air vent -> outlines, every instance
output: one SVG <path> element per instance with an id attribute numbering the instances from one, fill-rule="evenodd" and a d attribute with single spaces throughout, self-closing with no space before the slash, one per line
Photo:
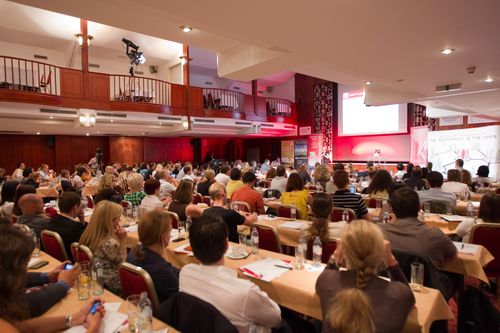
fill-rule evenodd
<path id="1" fill-rule="evenodd" d="M 34 58 L 39 59 L 48 60 L 48 57 L 44 55 L 42 55 L 34 54 Z"/>
<path id="2" fill-rule="evenodd" d="M 40 113 L 59 114 L 76 115 L 77 113 L 77 111 L 73 110 L 66 110 L 48 109 L 40 109 Z"/>
<path id="3" fill-rule="evenodd" d="M 114 134 L 105 133 L 101 135 L 105 136 L 116 136 L 119 134 L 115 134 Z"/>
<path id="4" fill-rule="evenodd" d="M 98 64 L 89 63 L 88 66 L 94 68 L 100 68 L 100 65 Z"/>
<path id="5" fill-rule="evenodd" d="M 22 134 L 25 132 L 21 131 L 0 131 L 0 134 Z"/>
<path id="6" fill-rule="evenodd" d="M 97 112 L 97 116 L 104 117 L 122 118 L 127 118 L 127 116 L 126 114 L 118 113 L 100 112 Z"/>
<path id="7" fill-rule="evenodd" d="M 199 123 L 215 123 L 215 120 L 205 119 L 194 119 L 194 122 Z"/>
<path id="8" fill-rule="evenodd" d="M 175 121 L 179 121 L 182 120 L 176 117 L 162 116 L 158 116 L 158 120 L 168 120 Z"/>
<path id="9" fill-rule="evenodd" d="M 284 53 L 290 53 L 291 51 L 287 49 L 280 47 L 276 46 L 272 46 L 267 48 L 268 50 L 273 51 Z"/>
<path id="10" fill-rule="evenodd" d="M 261 127 L 269 127 L 273 128 L 275 126 L 272 124 L 261 124 Z"/>
<path id="11" fill-rule="evenodd" d="M 142 71 L 137 71 L 136 69 L 135 74 L 143 75 L 145 73 Z"/>
<path id="12" fill-rule="evenodd" d="M 253 123 L 247 122 L 236 121 L 235 124 L 238 125 L 250 125 Z"/>
<path id="13" fill-rule="evenodd" d="M 289 126 L 285 125 L 284 127 L 287 129 L 291 129 L 293 130 L 296 128 L 293 126 Z"/>
<path id="14" fill-rule="evenodd" d="M 205 85 L 211 85 L 209 86 L 213 85 L 213 83 L 208 81 L 205 81 Z"/>
<path id="15" fill-rule="evenodd" d="M 452 84 L 439 86 L 436 87 L 436 92 L 439 93 L 443 93 L 448 92 L 461 90 L 461 83 L 454 83 L 456 84 Z"/>
<path id="16" fill-rule="evenodd" d="M 236 90 L 240 90 L 240 87 L 236 86 L 234 86 L 233 89 Z"/>

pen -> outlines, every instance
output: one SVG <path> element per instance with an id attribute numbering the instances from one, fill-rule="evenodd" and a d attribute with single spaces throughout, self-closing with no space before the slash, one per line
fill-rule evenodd
<path id="1" fill-rule="evenodd" d="M 464 249 L 464 245 L 463 243 L 461 248 Z"/>
<path id="2" fill-rule="evenodd" d="M 275 264 L 274 266 L 276 267 L 285 268 L 290 270 L 293 268 L 288 266 Z"/>

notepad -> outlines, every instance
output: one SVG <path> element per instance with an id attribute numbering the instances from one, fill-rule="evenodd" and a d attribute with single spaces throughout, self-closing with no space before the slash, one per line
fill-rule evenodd
<path id="1" fill-rule="evenodd" d="M 274 279 L 278 277 L 291 270 L 291 266 L 288 268 L 287 263 L 282 260 L 278 259 L 267 258 L 267 259 L 260 260 L 241 267 L 239 268 L 244 275 L 268 282 L 270 282 Z"/>
<path id="2" fill-rule="evenodd" d="M 107 311 L 102 321 L 102 326 L 100 332 L 107 333 L 112 333 L 122 326 L 123 322 L 127 319 L 127 315 L 125 314 L 114 311 Z M 78 326 L 74 326 L 63 332 L 68 333 L 86 333 L 86 328 L 82 325 Z"/>
<path id="3" fill-rule="evenodd" d="M 478 245 L 474 244 L 463 243 L 459 242 L 453 242 L 459 253 L 471 255 L 475 255 L 477 252 L 479 248 Z"/>
<path id="4" fill-rule="evenodd" d="M 31 258 L 28 263 L 28 268 L 37 263 L 42 259 L 38 258 Z"/>
<path id="5" fill-rule="evenodd" d="M 467 218 L 464 216 L 456 215 L 452 215 L 440 214 L 439 216 L 443 219 L 449 222 L 460 222 L 462 221 Z"/>
<path id="6" fill-rule="evenodd" d="M 138 225 L 136 224 L 134 225 L 129 225 L 131 226 L 124 228 L 128 231 L 126 232 L 137 232 L 138 228 Z"/>
<path id="7" fill-rule="evenodd" d="M 303 222 L 295 221 L 291 221 L 289 222 L 283 223 L 279 225 L 280 228 L 284 228 L 300 230 L 303 228 L 304 224 Z"/>
<path id="8" fill-rule="evenodd" d="M 176 253 L 183 254 L 187 254 L 191 256 L 195 256 L 194 255 L 192 251 L 192 248 L 191 248 L 190 244 L 184 244 L 174 249 L 175 254 Z"/>

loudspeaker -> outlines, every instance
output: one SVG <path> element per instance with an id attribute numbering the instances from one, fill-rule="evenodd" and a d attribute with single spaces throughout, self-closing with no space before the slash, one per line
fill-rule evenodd
<path id="1" fill-rule="evenodd" d="M 149 66 L 150 73 L 153 74 L 157 73 L 158 71 L 158 66 Z"/>
<path id="2" fill-rule="evenodd" d="M 272 93 L 273 91 L 273 87 L 272 86 L 268 86 L 266 89 L 266 90 L 268 93 Z"/>
<path id="3" fill-rule="evenodd" d="M 45 142 L 47 146 L 51 148 L 54 147 L 55 143 L 55 136 L 53 135 L 48 135 L 46 136 L 45 137 Z"/>

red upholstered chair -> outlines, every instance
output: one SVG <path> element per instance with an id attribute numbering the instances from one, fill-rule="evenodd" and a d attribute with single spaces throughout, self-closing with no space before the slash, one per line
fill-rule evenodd
<path id="1" fill-rule="evenodd" d="M 91 195 L 87 195 L 87 202 L 88 200 L 87 206 L 88 208 L 93 209 L 94 207 L 94 201 L 92 196 Z"/>
<path id="2" fill-rule="evenodd" d="M 275 229 L 271 227 L 257 224 L 253 224 L 252 227 L 256 227 L 259 235 L 259 248 L 262 249 L 271 251 L 279 253 L 282 253 L 281 248 L 281 244 L 277 233 Z"/>
<path id="3" fill-rule="evenodd" d="M 337 222 L 342 220 L 342 215 L 344 211 L 348 211 L 350 220 L 351 221 L 354 219 L 356 219 L 356 216 L 355 211 L 349 208 L 344 208 L 334 207 L 332 210 L 331 217 L 331 221 L 333 222 Z"/>
<path id="4" fill-rule="evenodd" d="M 202 202 L 209 206 L 209 208 L 212 204 L 210 196 L 203 196 L 202 198 Z"/>
<path id="5" fill-rule="evenodd" d="M 179 222 L 180 220 L 177 214 L 173 212 L 167 211 L 164 212 L 169 215 L 172 219 L 172 228 L 174 229 L 178 229 Z"/>
<path id="6" fill-rule="evenodd" d="M 197 193 L 193 193 L 192 199 L 192 203 L 195 204 L 201 203 L 203 202 L 203 198 L 201 194 Z"/>
<path id="7" fill-rule="evenodd" d="M 16 224 L 17 222 L 18 217 L 14 215 L 12 215 L 11 218 L 11 222 L 12 224 Z"/>
<path id="8" fill-rule="evenodd" d="M 147 292 L 148 296 L 152 303 L 153 307 L 153 313 L 155 316 L 159 306 L 159 302 L 155 287 L 153 281 L 148 272 L 140 267 L 125 262 L 121 263 L 118 271 L 123 294 L 124 298 L 125 298 L 131 295 L 138 294 L 142 292 Z"/>
<path id="9" fill-rule="evenodd" d="M 269 188 L 271 183 L 271 182 L 267 180 L 263 180 L 262 183 L 262 187 L 265 188 Z"/>
<path id="10" fill-rule="evenodd" d="M 47 207 L 46 209 L 45 207 L 45 213 L 48 217 L 53 218 L 56 216 L 57 216 L 57 212 L 55 208 L 51 207 Z"/>
<path id="11" fill-rule="evenodd" d="M 68 260 L 68 257 L 62 239 L 58 233 L 52 231 L 44 230 L 41 233 L 41 241 L 45 252 L 51 256 L 62 262 Z"/>
<path id="12" fill-rule="evenodd" d="M 51 81 L 52 71 L 49 70 L 49 72 L 47 78 L 45 76 L 45 72 L 40 79 L 39 86 L 44 89 L 44 92 L 47 92 L 47 87 L 51 88 L 50 87 Z"/>
<path id="13" fill-rule="evenodd" d="M 287 218 L 292 218 L 292 208 L 295 208 L 296 213 L 296 217 L 294 218 L 298 218 L 298 213 L 297 208 L 293 205 L 282 204 L 278 204 L 277 206 L 276 204 L 277 212 L 277 216 Z"/>
<path id="14" fill-rule="evenodd" d="M 495 259 L 484 266 L 484 270 L 487 276 L 496 278 L 498 283 L 500 280 L 500 224 L 494 223 L 482 223 L 474 226 L 471 231 L 470 243 L 484 246 L 494 257 Z M 497 286 L 497 296 L 500 296 L 500 288 Z"/>
<path id="15" fill-rule="evenodd" d="M 251 209 L 249 204 L 245 202 L 241 201 L 235 201 L 231 203 L 231 209 L 238 211 L 240 211 L 252 213 L 252 209 Z"/>
<path id="16" fill-rule="evenodd" d="M 327 243 L 323 242 L 322 245 L 322 257 L 321 259 L 322 263 L 328 263 L 329 259 L 337 247 L 337 242 L 333 241 L 328 241 Z M 311 260 L 313 259 L 313 246 L 314 238 L 308 239 L 307 246 L 306 259 Z"/>
<path id="17" fill-rule="evenodd" d="M 71 251 L 73 258 L 74 262 L 83 262 L 87 261 L 92 262 L 93 260 L 93 255 L 91 251 L 87 246 L 75 242 L 71 244 Z"/>
<path id="18" fill-rule="evenodd" d="M 373 198 L 370 198 L 368 204 L 368 208 L 377 208 L 377 203 L 380 202 L 380 207 L 382 207 L 382 203 L 381 200 Z"/>

